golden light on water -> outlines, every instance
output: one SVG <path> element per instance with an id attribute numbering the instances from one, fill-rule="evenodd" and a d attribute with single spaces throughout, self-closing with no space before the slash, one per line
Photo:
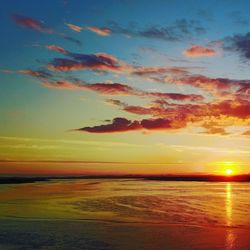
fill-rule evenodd
<path id="1" fill-rule="evenodd" d="M 227 250 L 231 250 L 234 249 L 235 237 L 234 231 L 229 227 L 232 226 L 233 211 L 232 194 L 232 187 L 231 183 L 227 183 L 226 186 L 226 200 L 225 204 L 226 212 L 226 223 L 229 228 L 228 227 L 226 238 L 226 248 Z"/>

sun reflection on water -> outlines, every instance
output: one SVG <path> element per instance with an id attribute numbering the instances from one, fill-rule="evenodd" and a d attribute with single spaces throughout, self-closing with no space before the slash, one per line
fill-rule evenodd
<path id="1" fill-rule="evenodd" d="M 229 227 L 227 233 L 226 238 L 226 248 L 227 250 L 231 250 L 234 249 L 235 236 L 233 231 L 230 227 L 231 225 L 232 227 L 232 218 L 233 214 L 232 205 L 232 187 L 231 183 L 227 183 L 226 186 L 226 214 L 227 226 Z"/>

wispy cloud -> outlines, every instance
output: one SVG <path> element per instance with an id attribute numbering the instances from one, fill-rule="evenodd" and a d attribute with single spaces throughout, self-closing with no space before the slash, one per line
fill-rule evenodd
<path id="1" fill-rule="evenodd" d="M 81 41 L 78 40 L 63 33 L 59 32 L 58 32 L 52 28 L 46 25 L 42 22 L 31 17 L 23 16 L 24 15 L 14 14 L 16 15 L 12 15 L 12 19 L 18 26 L 29 29 L 39 32 L 56 35 L 57 36 L 64 39 L 72 42 L 78 45 L 81 45 Z"/>
<path id="2" fill-rule="evenodd" d="M 130 37 L 142 37 L 152 39 L 157 39 L 166 41 L 173 42 L 179 41 L 183 39 L 189 39 L 195 36 L 202 34 L 206 32 L 205 28 L 201 25 L 199 21 L 195 20 L 179 19 L 173 23 L 165 26 L 155 25 L 145 28 L 139 28 L 135 25 L 131 25 L 128 27 L 123 27 L 119 25 L 115 22 L 111 22 L 111 23 L 108 27 L 113 34 L 121 34 Z"/>
<path id="3" fill-rule="evenodd" d="M 50 78 L 52 75 L 46 71 L 42 70 L 33 70 L 29 69 L 19 70 L 1 69 L 0 68 L 0 72 L 7 73 L 14 73 L 28 75 L 34 77 L 41 78 L 45 79 L 43 78 Z"/>

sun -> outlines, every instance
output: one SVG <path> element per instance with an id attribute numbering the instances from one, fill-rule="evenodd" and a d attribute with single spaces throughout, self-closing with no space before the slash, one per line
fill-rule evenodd
<path id="1" fill-rule="evenodd" d="M 232 169 L 228 168 L 226 169 L 225 170 L 225 174 L 229 176 L 232 175 L 233 171 Z"/>
<path id="2" fill-rule="evenodd" d="M 236 162 L 223 162 L 222 164 L 223 168 L 223 171 L 226 176 L 230 176 L 234 174 L 236 171 Z"/>

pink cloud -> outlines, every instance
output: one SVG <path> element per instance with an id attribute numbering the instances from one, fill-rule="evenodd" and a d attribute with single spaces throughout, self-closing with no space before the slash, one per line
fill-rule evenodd
<path id="1" fill-rule="evenodd" d="M 30 17 L 28 17 L 20 15 L 13 15 L 12 17 L 16 24 L 22 27 L 23 27 L 35 30 L 40 32 L 47 33 L 53 33 L 53 31 L 52 29 L 47 27 L 41 22 Z"/>
<path id="2" fill-rule="evenodd" d="M 185 50 L 183 53 L 186 57 L 205 57 L 218 55 L 218 51 L 215 50 L 210 48 L 205 47 L 198 45 L 193 45 L 193 46 Z"/>

